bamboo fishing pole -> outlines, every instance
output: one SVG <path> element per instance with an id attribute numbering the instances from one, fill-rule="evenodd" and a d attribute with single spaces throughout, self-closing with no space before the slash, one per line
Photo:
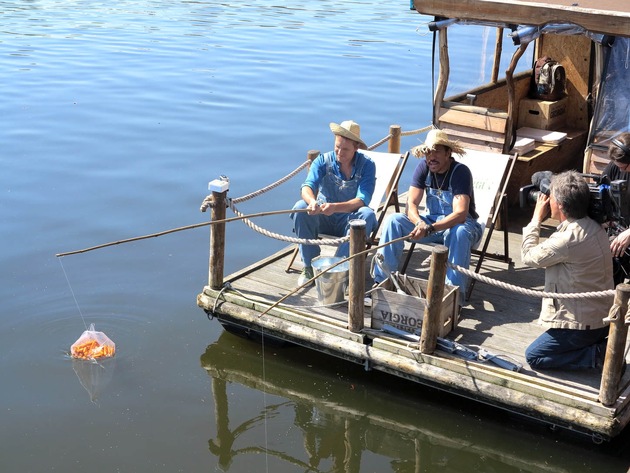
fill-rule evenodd
<path id="1" fill-rule="evenodd" d="M 171 229 L 160 232 L 150 234 L 111 242 L 79 250 L 56 254 L 55 257 L 60 257 L 83 253 L 102 248 L 130 242 L 156 237 L 185 230 L 197 228 L 210 225 L 213 225 L 251 218 L 265 216 L 277 215 L 289 213 L 296 213 L 307 212 L 309 209 L 293 209 L 289 210 L 282 210 L 261 212 L 240 216 L 232 217 L 224 219 L 200 223 Z"/>
<path id="2" fill-rule="evenodd" d="M 335 263 L 323 270 L 319 273 L 278 300 L 260 314 L 259 314 L 258 318 L 263 316 L 276 307 L 293 294 L 309 285 L 318 278 L 329 271 L 357 256 L 366 254 L 372 251 L 380 249 L 397 242 L 403 241 L 409 238 L 409 234 L 378 246 L 369 248 L 367 249 L 349 256 Z"/>

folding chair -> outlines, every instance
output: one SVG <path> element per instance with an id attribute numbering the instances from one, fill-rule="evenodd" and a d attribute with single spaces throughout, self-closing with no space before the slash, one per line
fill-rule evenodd
<path id="1" fill-rule="evenodd" d="M 368 205 L 371 208 L 375 211 L 377 218 L 377 224 L 371 235 L 368 235 L 368 247 L 377 242 L 377 235 L 387 210 L 389 206 L 394 205 L 396 212 L 400 212 L 398 196 L 398 189 L 399 181 L 409 157 L 409 152 L 402 154 L 371 151 L 360 151 L 373 160 L 376 166 L 376 183 L 372 198 Z M 285 271 L 290 271 L 299 252 L 299 248 L 297 245 Z"/>
<path id="2" fill-rule="evenodd" d="M 509 155 L 471 149 L 466 149 L 466 154 L 457 157 L 457 161 L 467 165 L 472 172 L 476 209 L 479 216 L 477 220 L 481 225 L 484 233 L 481 239 L 472 249 L 471 253 L 479 256 L 474 272 L 478 274 L 485 258 L 495 259 L 509 264 L 513 261 L 509 256 L 509 247 L 507 223 L 507 197 L 506 190 L 518 155 Z M 493 253 L 488 255 L 487 250 L 500 213 L 503 217 L 504 249 L 504 254 Z M 412 243 L 400 272 L 405 273 L 416 243 Z M 465 300 L 469 299 L 476 280 L 472 279 L 465 295 Z"/>

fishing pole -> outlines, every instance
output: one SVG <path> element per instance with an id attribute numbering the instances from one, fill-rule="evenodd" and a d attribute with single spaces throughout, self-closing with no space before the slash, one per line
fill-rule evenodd
<path id="1" fill-rule="evenodd" d="M 184 226 L 146 235 L 110 242 L 87 248 L 63 253 L 59 253 L 54 256 L 60 257 L 83 253 L 102 248 L 135 241 L 162 236 L 168 234 L 185 230 L 197 228 L 210 225 L 213 225 L 251 218 L 264 216 L 277 215 L 289 213 L 296 213 L 307 212 L 309 209 L 293 209 L 289 210 L 282 210 L 262 212 L 228 218 Z"/>
<path id="2" fill-rule="evenodd" d="M 364 255 L 372 251 L 380 249 L 397 242 L 403 241 L 409 238 L 409 234 L 375 247 L 371 247 L 367 249 L 349 256 L 335 263 L 323 270 L 319 273 L 281 298 L 257 316 L 260 318 L 276 307 L 293 294 L 309 285 L 318 278 L 327 272 L 359 255 Z"/>

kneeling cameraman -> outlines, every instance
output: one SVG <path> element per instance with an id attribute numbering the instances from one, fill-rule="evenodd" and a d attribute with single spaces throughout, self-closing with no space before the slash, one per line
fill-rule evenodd
<path id="1" fill-rule="evenodd" d="M 580 174 L 574 171 L 567 171 L 551 177 L 549 196 L 539 193 L 531 222 L 523 229 L 522 256 L 523 263 L 533 268 L 545 268 L 545 291 L 555 293 L 571 293 L 596 292 L 613 289 L 612 255 L 608 236 L 602 226 L 588 216 L 590 193 L 588 184 Z M 602 368 L 608 331 L 602 320 L 608 313 L 613 301 L 612 297 L 587 298 L 571 299 L 543 298 L 539 322 L 549 329 L 536 339 L 526 350 L 526 360 L 533 369 L 575 369 Z M 555 232 L 545 241 L 539 243 L 541 224 L 550 212 L 552 218 L 560 222 Z"/>

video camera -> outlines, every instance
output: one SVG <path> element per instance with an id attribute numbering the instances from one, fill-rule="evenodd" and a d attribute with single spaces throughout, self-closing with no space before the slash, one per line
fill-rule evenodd
<path id="1" fill-rule="evenodd" d="M 588 216 L 604 226 L 611 241 L 618 235 L 626 229 L 626 222 L 621 213 L 622 196 L 626 194 L 627 184 L 626 180 L 618 180 L 612 181 L 605 175 L 581 174 L 587 181 L 590 192 Z M 549 171 L 542 171 L 532 174 L 532 185 L 522 187 L 519 192 L 519 199 L 521 208 L 528 206 L 534 207 L 541 192 L 548 196 L 550 192 L 550 183 L 553 173 Z M 630 276 L 630 249 L 626 249 L 623 255 L 613 258 L 613 277 L 615 286 Z"/>
<path id="2" fill-rule="evenodd" d="M 622 196 L 626 195 L 628 183 L 624 180 L 611 181 L 606 175 L 581 174 L 587 181 L 590 192 L 588 216 L 604 226 L 610 241 L 627 229 L 627 223 L 621 213 L 622 203 Z M 551 171 L 543 171 L 532 174 L 532 185 L 522 187 L 519 192 L 520 207 L 535 206 L 540 192 L 549 195 L 551 178 L 553 174 Z M 621 256 L 613 257 L 613 279 L 616 286 L 630 276 L 630 247 Z"/>
<path id="3" fill-rule="evenodd" d="M 614 223 L 616 227 L 620 226 L 625 227 L 625 223 L 621 213 L 621 196 L 626 193 L 627 182 L 624 180 L 616 180 L 611 182 L 607 175 L 581 174 L 587 180 L 590 192 L 590 200 L 588 213 L 589 217 L 601 224 L 609 222 Z M 535 206 L 538 197 L 541 192 L 548 196 L 550 191 L 551 178 L 553 174 L 551 171 L 539 171 L 532 174 L 532 184 L 527 186 L 522 187 L 519 191 L 519 199 L 520 207 Z M 594 182 L 588 182 L 589 178 Z"/>

